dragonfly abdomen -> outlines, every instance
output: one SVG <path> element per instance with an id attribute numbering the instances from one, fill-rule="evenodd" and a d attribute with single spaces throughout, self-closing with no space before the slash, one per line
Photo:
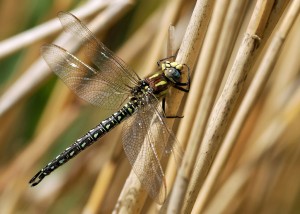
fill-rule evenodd
<path id="1" fill-rule="evenodd" d="M 138 107 L 138 103 L 133 100 L 123 106 L 120 110 L 116 112 L 106 119 L 101 122 L 94 128 L 88 131 L 84 136 L 80 138 L 74 143 L 66 149 L 53 160 L 49 163 L 32 178 L 29 183 L 34 186 L 40 183 L 43 179 L 46 176 L 59 167 L 67 162 L 89 146 L 96 142 L 100 138 L 110 131 L 124 120 L 130 116 L 136 111 Z"/>

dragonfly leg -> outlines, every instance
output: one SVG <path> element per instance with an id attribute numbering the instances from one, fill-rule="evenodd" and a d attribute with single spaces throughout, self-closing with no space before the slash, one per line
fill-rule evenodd
<path id="1" fill-rule="evenodd" d="M 187 82 L 178 82 L 173 85 L 173 87 L 177 89 L 186 93 L 188 93 L 190 89 L 190 71 L 189 67 L 185 64 L 182 65 L 186 66 L 188 74 L 187 75 Z M 165 96 L 162 100 L 162 108 L 166 119 L 167 118 L 182 118 L 185 116 L 171 115 L 166 115 L 165 106 Z M 188 86 L 185 88 L 181 86 L 183 86 Z M 165 59 L 161 59 L 164 60 L 165 60 Z M 165 58 L 167 59 L 169 58 Z"/>
<path id="2" fill-rule="evenodd" d="M 191 83 L 190 78 L 191 80 L 190 75 L 190 71 L 189 67 L 185 64 L 183 64 L 187 69 L 187 82 L 178 82 L 173 85 L 174 87 L 175 88 L 181 91 L 188 93 L 190 89 L 190 81 Z M 180 87 L 182 86 L 187 86 L 186 88 Z"/>
<path id="3" fill-rule="evenodd" d="M 164 113 L 164 117 L 167 118 L 182 118 L 185 116 L 171 115 L 166 115 L 165 106 L 165 98 L 163 98 L 162 101 L 162 108 Z"/>

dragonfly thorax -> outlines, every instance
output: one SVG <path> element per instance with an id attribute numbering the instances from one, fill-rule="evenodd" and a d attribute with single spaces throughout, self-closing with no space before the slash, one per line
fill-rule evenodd
<path id="1" fill-rule="evenodd" d="M 152 91 L 152 90 L 148 83 L 144 80 L 140 80 L 138 85 L 132 88 L 131 91 L 131 95 L 135 97 L 143 96 L 148 93 L 151 93 Z"/>
<path id="2" fill-rule="evenodd" d="M 143 105 L 144 101 L 143 101 L 147 96 L 149 93 L 153 93 L 153 90 L 145 80 L 140 80 L 138 85 L 132 88 L 131 91 L 131 96 L 133 100 L 138 101 L 140 105 Z"/>

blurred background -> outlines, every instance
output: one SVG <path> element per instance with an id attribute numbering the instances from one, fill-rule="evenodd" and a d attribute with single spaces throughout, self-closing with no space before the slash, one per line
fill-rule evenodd
<path id="1" fill-rule="evenodd" d="M 168 32 L 170 24 L 176 25 L 173 51 L 178 50 L 185 34 L 197 0 L 177 1 L 142 0 L 94 1 L 69 0 L 65 1 L 47 0 L 43 1 L 29 0 L 22 1 L 10 0 L 1 0 L 0 5 L 0 205 L 0 213 L 106 213 L 117 212 L 118 199 L 131 168 L 123 151 L 120 135 L 122 127 L 118 127 L 76 158 L 54 172 L 35 188 L 30 188 L 28 182 L 34 174 L 77 139 L 112 113 L 90 105 L 79 99 L 50 71 L 40 55 L 40 47 L 46 43 L 54 43 L 66 48 L 73 48 L 71 42 L 61 36 L 61 26 L 56 16 L 59 11 L 71 11 L 86 24 L 95 18 L 90 27 L 101 41 L 127 63 L 142 77 L 157 69 L 155 64 L 158 60 L 167 56 Z M 217 181 L 206 196 L 205 205 L 201 213 L 299 213 L 300 189 L 299 177 L 300 173 L 299 119 L 300 99 L 299 93 L 300 53 L 300 23 L 298 10 L 298 18 L 292 26 L 284 45 L 280 51 L 274 68 L 265 81 L 258 97 L 249 111 L 247 118 L 239 127 L 240 131 Z M 226 42 L 230 43 L 223 55 L 228 57 L 215 87 L 216 92 L 206 115 L 214 115 L 213 108 L 221 94 L 235 60 L 237 56 L 257 1 L 246 1 L 240 5 L 238 13 L 232 9 L 234 3 L 227 3 L 225 15 L 240 13 L 239 21 L 229 27 L 236 32 Z M 236 115 L 269 46 L 291 3 L 290 1 L 274 1 L 278 4 L 268 2 L 278 20 L 266 26 L 269 32 L 256 60 L 250 62 L 251 67 L 237 103 L 233 108 L 225 133 L 229 132 Z M 193 91 L 199 91 L 201 95 L 212 66 L 202 70 L 203 59 L 217 63 L 219 58 L 204 58 L 207 53 L 204 44 L 209 44 L 212 35 L 216 35 L 216 41 L 221 38 L 222 29 L 218 32 L 216 31 L 203 38 L 203 43 L 194 51 L 195 59 L 191 67 L 193 72 L 192 88 L 188 98 L 193 97 Z M 200 107 L 200 98 L 192 98 L 197 100 L 195 106 L 184 106 L 182 123 L 190 114 L 195 116 Z M 157 212 L 157 205 L 149 198 L 138 212 L 145 213 Z M 213 20 L 219 1 L 211 1 L 211 13 L 207 13 L 207 20 Z M 180 131 L 189 133 L 196 123 L 191 119 L 189 123 L 178 127 Z M 186 205 L 185 213 L 190 213 L 196 201 L 196 194 L 192 204 Z M 203 35 L 209 32 L 210 24 L 202 30 Z M 179 136 L 179 142 L 184 141 L 183 146 L 190 141 Z M 197 72 L 201 73 L 199 83 L 195 77 Z M 226 203 L 221 199 L 225 197 L 230 198 Z M 194 140 L 203 144 L 203 138 Z M 223 40 L 217 44 L 221 48 Z M 225 141 L 223 136 L 221 142 Z"/>

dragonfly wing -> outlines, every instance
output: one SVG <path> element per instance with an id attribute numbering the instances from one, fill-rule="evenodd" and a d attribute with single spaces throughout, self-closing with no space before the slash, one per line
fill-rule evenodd
<path id="1" fill-rule="evenodd" d="M 138 110 L 136 114 L 126 120 L 123 129 L 122 139 L 125 152 L 133 169 L 143 186 L 147 191 L 151 198 L 152 198 L 162 205 L 166 197 L 166 188 L 164 172 L 163 168 L 161 164 L 161 159 L 168 157 L 172 149 L 172 145 L 176 142 L 176 138 L 172 132 L 166 125 L 162 116 L 162 111 L 158 108 L 158 101 L 153 97 L 147 97 L 148 101 L 148 104 Z"/>
<path id="2" fill-rule="evenodd" d="M 65 31 L 71 33 L 78 41 L 81 45 L 81 49 L 84 53 L 85 56 L 89 57 L 89 58 L 97 68 L 97 72 L 101 73 L 102 78 L 108 82 L 112 84 L 118 83 L 115 87 L 121 87 L 125 90 L 126 85 L 133 87 L 137 84 L 140 78 L 138 76 L 125 62 L 118 57 L 111 51 L 102 43 L 98 41 L 91 31 L 76 17 L 70 13 L 64 12 L 60 12 L 58 15 L 60 21 Z"/>
<path id="3" fill-rule="evenodd" d="M 42 46 L 41 51 L 43 57 L 48 64 L 52 71 L 62 79 L 64 83 L 80 97 L 86 101 L 100 107 L 107 109 L 116 109 L 123 103 L 130 93 L 129 89 L 125 90 L 119 88 L 121 87 L 115 87 L 115 84 L 112 85 L 103 78 L 101 73 L 92 68 L 64 49 L 58 46 L 52 44 L 49 44 Z"/>

